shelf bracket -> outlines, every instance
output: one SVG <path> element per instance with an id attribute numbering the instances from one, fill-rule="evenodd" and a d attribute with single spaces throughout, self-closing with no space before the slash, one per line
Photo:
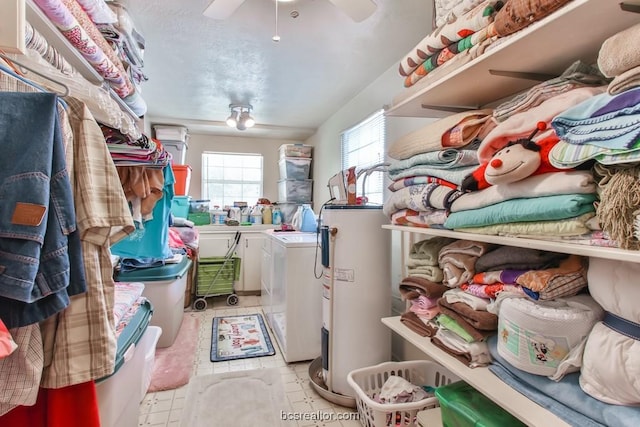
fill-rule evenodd
<path id="1" fill-rule="evenodd" d="M 551 79 L 557 77 L 557 75 L 553 75 L 541 73 L 511 71 L 497 70 L 490 69 L 489 72 L 492 75 L 515 78 L 532 80 L 539 81 L 546 81 Z"/>
<path id="2" fill-rule="evenodd" d="M 622 11 L 636 13 L 640 13 L 640 4 L 634 4 L 626 2 L 625 3 L 624 1 L 619 4 Z"/>

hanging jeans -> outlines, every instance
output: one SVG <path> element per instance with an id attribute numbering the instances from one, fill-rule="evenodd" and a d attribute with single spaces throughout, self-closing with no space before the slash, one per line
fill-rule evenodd
<path id="1" fill-rule="evenodd" d="M 26 93 L 0 92 L 0 317 L 10 329 L 38 322 L 65 308 L 69 302 L 69 295 L 84 292 L 86 288 L 80 242 L 77 231 L 72 191 L 66 166 L 64 149 L 58 121 L 56 95 L 48 93 Z"/>

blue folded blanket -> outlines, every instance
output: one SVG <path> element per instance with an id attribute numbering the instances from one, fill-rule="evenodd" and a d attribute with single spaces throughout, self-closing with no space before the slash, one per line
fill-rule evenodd
<path id="1" fill-rule="evenodd" d="M 520 222 L 554 220 L 558 220 L 576 217 L 586 213 L 595 211 L 593 203 L 596 199 L 596 194 L 567 194 L 530 198 L 513 199 L 480 208 L 451 213 L 443 225 L 448 229 L 457 229 L 471 227 L 479 227 L 500 224 Z"/>
<path id="2" fill-rule="evenodd" d="M 640 408 L 636 407 L 613 405 L 605 403 L 593 398 L 582 391 L 579 385 L 579 372 L 567 374 L 561 381 L 556 382 L 544 376 L 535 375 L 519 370 L 508 363 L 498 354 L 497 347 L 498 334 L 487 339 L 488 347 L 494 362 L 487 368 L 511 387 L 556 415 L 570 425 L 578 427 L 604 427 L 608 426 L 625 427 L 635 427 L 640 425 Z"/>

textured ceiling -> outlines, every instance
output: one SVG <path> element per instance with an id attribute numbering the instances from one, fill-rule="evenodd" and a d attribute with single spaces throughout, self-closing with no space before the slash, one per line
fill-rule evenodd
<path id="1" fill-rule="evenodd" d="M 277 43 L 273 41 L 276 17 L 274 0 L 247 0 L 226 20 L 215 20 L 202 15 L 211 0 L 124 0 L 135 24 L 146 40 L 144 71 L 149 80 L 142 85 L 142 95 L 148 105 L 147 116 L 154 122 L 183 122 L 193 131 L 229 134 L 230 130 L 221 125 L 229 114 L 228 104 L 233 103 L 251 103 L 257 127 L 243 132 L 242 136 L 267 136 L 305 138 L 344 104 L 397 62 L 429 32 L 431 18 L 431 0 L 375 0 L 378 7 L 375 13 L 364 21 L 357 24 L 328 0 L 298 0 L 288 3 L 278 3 L 278 30 L 281 40 Z M 294 9 L 298 14 L 297 18 L 290 17 Z"/>

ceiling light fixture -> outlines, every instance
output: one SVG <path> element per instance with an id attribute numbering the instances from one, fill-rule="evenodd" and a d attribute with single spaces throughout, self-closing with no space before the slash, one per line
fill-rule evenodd
<path id="1" fill-rule="evenodd" d="M 275 5 L 275 31 L 273 36 L 272 39 L 274 42 L 278 42 L 280 41 L 280 37 L 278 33 L 278 5 L 279 1 L 276 0 Z"/>
<path id="2" fill-rule="evenodd" d="M 255 120 L 250 114 L 253 107 L 249 104 L 230 104 L 229 107 L 231 111 L 229 116 L 226 120 L 226 124 L 230 127 L 234 127 L 239 130 L 245 130 L 254 126 L 255 124 Z"/>

